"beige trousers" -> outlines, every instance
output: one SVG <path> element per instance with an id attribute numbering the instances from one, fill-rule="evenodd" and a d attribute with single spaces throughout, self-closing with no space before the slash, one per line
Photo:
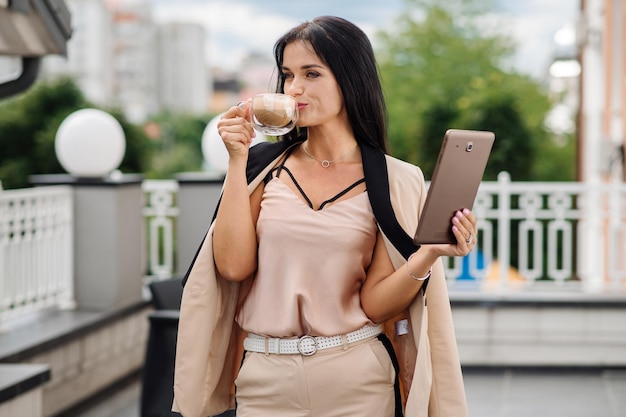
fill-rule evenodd
<path id="1" fill-rule="evenodd" d="M 237 417 L 393 417 L 395 408 L 394 395 L 395 372 L 389 354 L 382 343 L 375 337 L 352 344 L 347 348 L 340 347 L 319 351 L 309 357 L 298 354 L 282 355 L 247 352 L 236 382 Z"/>

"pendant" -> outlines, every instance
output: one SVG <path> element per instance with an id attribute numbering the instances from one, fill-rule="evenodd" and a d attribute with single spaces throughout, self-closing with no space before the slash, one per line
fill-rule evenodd
<path id="1" fill-rule="evenodd" d="M 327 160 L 323 160 L 322 159 L 321 164 L 323 168 L 328 168 L 331 164 L 331 162 Z"/>

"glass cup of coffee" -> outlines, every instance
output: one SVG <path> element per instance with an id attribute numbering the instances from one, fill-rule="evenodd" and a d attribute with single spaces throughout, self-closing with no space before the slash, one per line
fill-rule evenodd
<path id="1" fill-rule="evenodd" d="M 280 136 L 286 134 L 294 128 L 298 117 L 297 101 L 292 97 L 284 94 L 276 93 L 266 93 L 254 96 L 250 101 L 238 103 L 240 107 L 247 105 L 249 110 L 249 119 L 255 129 L 266 135 L 273 136 Z"/>

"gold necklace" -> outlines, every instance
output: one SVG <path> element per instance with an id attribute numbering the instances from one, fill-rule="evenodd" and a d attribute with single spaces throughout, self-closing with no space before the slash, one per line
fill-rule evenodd
<path id="1" fill-rule="evenodd" d="M 316 161 L 320 162 L 323 168 L 328 168 L 333 163 L 341 160 L 345 158 L 351 154 L 358 148 L 358 144 L 353 148 L 349 151 L 337 158 L 333 160 L 329 160 L 325 159 L 321 160 L 311 154 L 306 148 L 305 144 L 303 142 L 302 147 L 302 148 L 306 155 L 312 159 Z"/>

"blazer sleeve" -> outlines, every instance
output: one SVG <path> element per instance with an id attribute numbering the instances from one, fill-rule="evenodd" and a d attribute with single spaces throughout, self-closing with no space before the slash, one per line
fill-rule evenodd
<path id="1" fill-rule="evenodd" d="M 238 327 L 235 322 L 235 314 L 242 283 L 228 281 L 219 276 L 214 264 L 212 239 L 213 223 L 204 238 L 185 276 L 177 338 L 174 380 L 174 401 L 172 409 L 187 417 L 204 417 L 220 413 L 232 407 L 234 403 L 233 381 L 236 375 L 241 354 Z M 284 143 L 263 143 L 252 148 L 248 163 L 248 192 L 252 193 L 290 144 Z"/>
<path id="2" fill-rule="evenodd" d="M 420 292 L 409 308 L 407 315 L 409 320 L 409 334 L 404 347 L 407 352 L 413 352 L 414 361 L 405 361 L 404 366 L 408 368 L 407 374 L 412 373 L 410 386 L 406 387 L 408 393 L 405 412 L 407 417 L 453 416 L 458 417 L 468 416 L 466 399 L 444 270 L 442 261 L 438 260 L 435 264 L 425 292 Z M 411 238 L 415 232 L 426 197 L 426 190 L 424 177 L 420 169 L 412 165 L 387 156 L 389 177 L 389 191 L 394 212 L 398 221 Z M 393 245 L 387 244 L 388 252 L 395 267 L 400 268 L 406 260 Z"/>

